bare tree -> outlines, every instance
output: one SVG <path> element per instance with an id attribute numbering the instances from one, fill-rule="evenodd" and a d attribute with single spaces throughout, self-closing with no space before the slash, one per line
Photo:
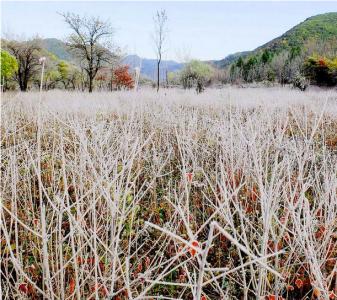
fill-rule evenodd
<path id="1" fill-rule="evenodd" d="M 289 53 L 286 51 L 284 51 L 279 54 L 280 55 L 274 56 L 274 57 L 271 62 L 271 66 L 277 77 L 279 81 L 279 82 L 282 86 L 286 83 L 287 77 L 287 65 L 289 58 Z"/>
<path id="2" fill-rule="evenodd" d="M 71 51 L 73 51 L 79 59 L 88 77 L 89 92 L 92 92 L 94 79 L 97 73 L 105 64 L 109 64 L 113 58 L 112 49 L 112 45 L 108 39 L 113 35 L 113 29 L 108 21 L 103 21 L 98 18 L 92 17 L 91 18 L 81 17 L 78 15 L 70 13 L 65 14 L 61 14 L 66 22 L 74 32 L 74 33 L 69 36 L 67 40 L 67 45 Z"/>
<path id="3" fill-rule="evenodd" d="M 153 38 L 154 42 L 157 59 L 157 91 L 159 91 L 160 83 L 160 66 L 162 58 L 163 50 L 163 46 L 166 40 L 167 36 L 167 15 L 165 10 L 160 10 L 162 11 L 157 11 L 154 17 L 154 24 L 155 26 Z"/>
<path id="4" fill-rule="evenodd" d="M 39 67 L 39 52 L 41 48 L 39 39 L 36 38 L 31 40 L 25 41 L 10 41 L 5 44 L 5 48 L 7 48 L 16 59 L 18 63 L 18 69 L 15 74 L 15 78 L 19 85 L 21 91 L 27 91 L 29 81 L 30 81 L 35 74 Z"/>

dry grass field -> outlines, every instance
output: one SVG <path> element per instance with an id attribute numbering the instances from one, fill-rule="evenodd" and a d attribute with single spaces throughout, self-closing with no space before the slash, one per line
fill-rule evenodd
<path id="1" fill-rule="evenodd" d="M 1 193 L 0 221 L 1 299 L 225 299 L 337 299 L 337 91 L 313 91 L 301 92 L 285 88 L 225 88 L 196 95 L 194 91 L 172 90 L 104 93 L 46 92 L 41 95 L 34 93 L 3 94 L 1 108 Z"/>

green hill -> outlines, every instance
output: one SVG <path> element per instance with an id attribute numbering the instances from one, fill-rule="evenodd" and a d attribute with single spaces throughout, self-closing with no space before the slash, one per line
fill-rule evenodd
<path id="1" fill-rule="evenodd" d="M 259 47 L 252 51 L 247 51 L 230 55 L 221 60 L 211 62 L 220 68 L 226 67 L 230 65 L 239 58 L 244 58 L 261 53 L 266 50 L 268 50 L 274 53 L 280 52 L 283 50 L 305 50 L 306 44 L 310 41 L 317 44 L 319 43 L 324 44 L 330 43 L 331 45 L 335 45 L 337 51 L 337 11 L 318 15 L 308 18 L 299 24 L 289 30 L 279 37 L 276 38 Z"/>
<path id="2" fill-rule="evenodd" d="M 329 13 L 318 15 L 308 18 L 285 33 L 281 36 L 263 45 L 255 50 L 254 51 L 262 50 L 266 49 L 273 50 L 277 50 L 290 49 L 296 47 L 303 47 L 307 41 L 311 40 L 324 41 L 330 41 L 337 38 L 337 11 Z"/>
<path id="3" fill-rule="evenodd" d="M 65 43 L 58 39 L 54 38 L 47 38 L 42 40 L 42 47 L 48 51 L 48 52 L 52 53 L 58 57 L 59 59 L 67 61 L 72 62 L 74 61 L 74 57 L 72 55 L 67 49 Z"/>

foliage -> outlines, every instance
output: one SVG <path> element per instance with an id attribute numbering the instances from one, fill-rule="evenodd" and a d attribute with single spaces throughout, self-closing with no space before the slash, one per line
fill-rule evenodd
<path id="1" fill-rule="evenodd" d="M 270 50 L 276 53 L 280 51 L 294 49 L 299 48 L 303 48 L 308 40 L 312 39 L 318 41 L 332 41 L 336 39 L 337 35 L 337 12 L 331 12 L 333 13 L 320 14 L 309 18 L 297 25 L 285 33 L 281 36 L 269 42 L 261 47 L 261 48 Z M 335 43 L 335 49 L 337 46 Z"/>
<path id="2" fill-rule="evenodd" d="M 58 71 L 60 74 L 62 79 L 63 78 L 65 79 L 68 78 L 69 72 L 69 66 L 66 62 L 62 61 L 61 60 L 58 64 Z"/>
<path id="3" fill-rule="evenodd" d="M 301 91 L 305 91 L 307 88 L 309 84 L 307 79 L 299 73 L 295 75 L 292 81 L 293 87 L 296 88 L 300 89 Z"/>
<path id="4" fill-rule="evenodd" d="M 69 84 L 69 74 L 70 70 L 69 69 L 69 65 L 64 61 L 60 61 L 57 66 L 58 73 L 60 74 L 60 79 L 64 85 L 64 86 L 66 90 Z"/>
<path id="5" fill-rule="evenodd" d="M 212 74 L 212 70 L 211 66 L 207 64 L 197 60 L 192 60 L 184 66 L 183 70 L 181 71 L 180 76 L 182 84 L 185 89 L 187 88 L 189 89 L 195 86 L 198 93 L 202 92 L 204 89 L 205 85 L 210 79 Z"/>
<path id="6" fill-rule="evenodd" d="M 39 61 L 39 56 L 40 58 L 39 52 L 41 51 L 40 40 L 38 39 L 34 39 L 26 41 L 12 41 L 6 42 L 5 47 L 16 59 L 18 64 L 18 68 L 16 72 L 16 76 L 15 78 L 19 84 L 21 91 L 27 91 L 29 82 L 31 81 L 36 74 L 40 64 Z"/>
<path id="7" fill-rule="evenodd" d="M 121 66 L 115 69 L 114 71 L 114 75 L 113 82 L 115 85 L 117 90 L 126 89 L 130 89 L 134 88 L 134 81 L 132 77 L 129 73 L 129 66 L 125 65 L 126 66 Z"/>
<path id="8" fill-rule="evenodd" d="M 45 90 L 55 89 L 57 82 L 61 80 L 61 75 L 59 71 L 58 70 L 50 69 L 51 70 L 46 70 L 44 77 L 44 86 Z"/>
<path id="9" fill-rule="evenodd" d="M 325 57 L 317 56 L 311 56 L 305 61 L 304 68 L 306 76 L 314 83 L 320 86 L 333 86 L 337 84 L 337 57 L 333 59 L 329 59 Z"/>
<path id="10" fill-rule="evenodd" d="M 169 85 L 179 85 L 180 83 L 180 76 L 179 72 L 168 72 L 167 76 L 167 80 Z"/>
<path id="11" fill-rule="evenodd" d="M 1 58 L 0 62 L 1 66 L 1 79 L 5 78 L 3 79 L 7 80 L 10 79 L 18 69 L 18 65 L 17 61 L 14 56 L 10 55 L 7 51 L 3 50 L 1 50 Z"/>
<path id="12" fill-rule="evenodd" d="M 273 53 L 270 50 L 266 49 L 266 51 L 265 49 L 261 57 L 261 62 L 264 64 L 270 63 L 273 57 Z"/>
<path id="13" fill-rule="evenodd" d="M 316 83 L 320 85 L 335 85 L 334 75 L 335 73 L 334 69 L 330 67 L 325 68 L 317 66 L 316 62 L 309 59 L 306 62 L 306 57 L 311 56 L 315 53 L 325 56 L 332 61 L 336 57 L 337 49 L 337 13 L 328 13 L 309 18 L 288 31 L 280 37 L 273 40 L 253 51 L 243 53 L 229 66 L 230 82 L 249 82 L 276 81 L 282 84 L 291 83 L 296 75 L 306 68 L 308 72 L 304 72 L 306 76 L 310 77 L 312 83 Z"/>

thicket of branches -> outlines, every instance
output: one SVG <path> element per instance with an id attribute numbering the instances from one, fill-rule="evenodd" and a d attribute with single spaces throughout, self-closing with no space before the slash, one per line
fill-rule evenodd
<path id="1" fill-rule="evenodd" d="M 121 92 L 115 100 L 104 93 L 89 95 L 55 92 L 43 94 L 40 108 L 34 93 L 19 94 L 13 98 L 10 94 L 2 101 L 1 146 L 1 188 L 0 225 L 1 299 L 42 299 L 123 299 L 292 299 L 334 299 L 336 293 L 337 249 L 336 221 L 337 205 L 336 191 L 337 187 L 337 112 L 335 91 L 301 93 L 285 89 L 255 90 L 245 89 L 224 91 L 210 90 L 196 98 L 195 93 L 179 91 L 159 94 Z"/>

